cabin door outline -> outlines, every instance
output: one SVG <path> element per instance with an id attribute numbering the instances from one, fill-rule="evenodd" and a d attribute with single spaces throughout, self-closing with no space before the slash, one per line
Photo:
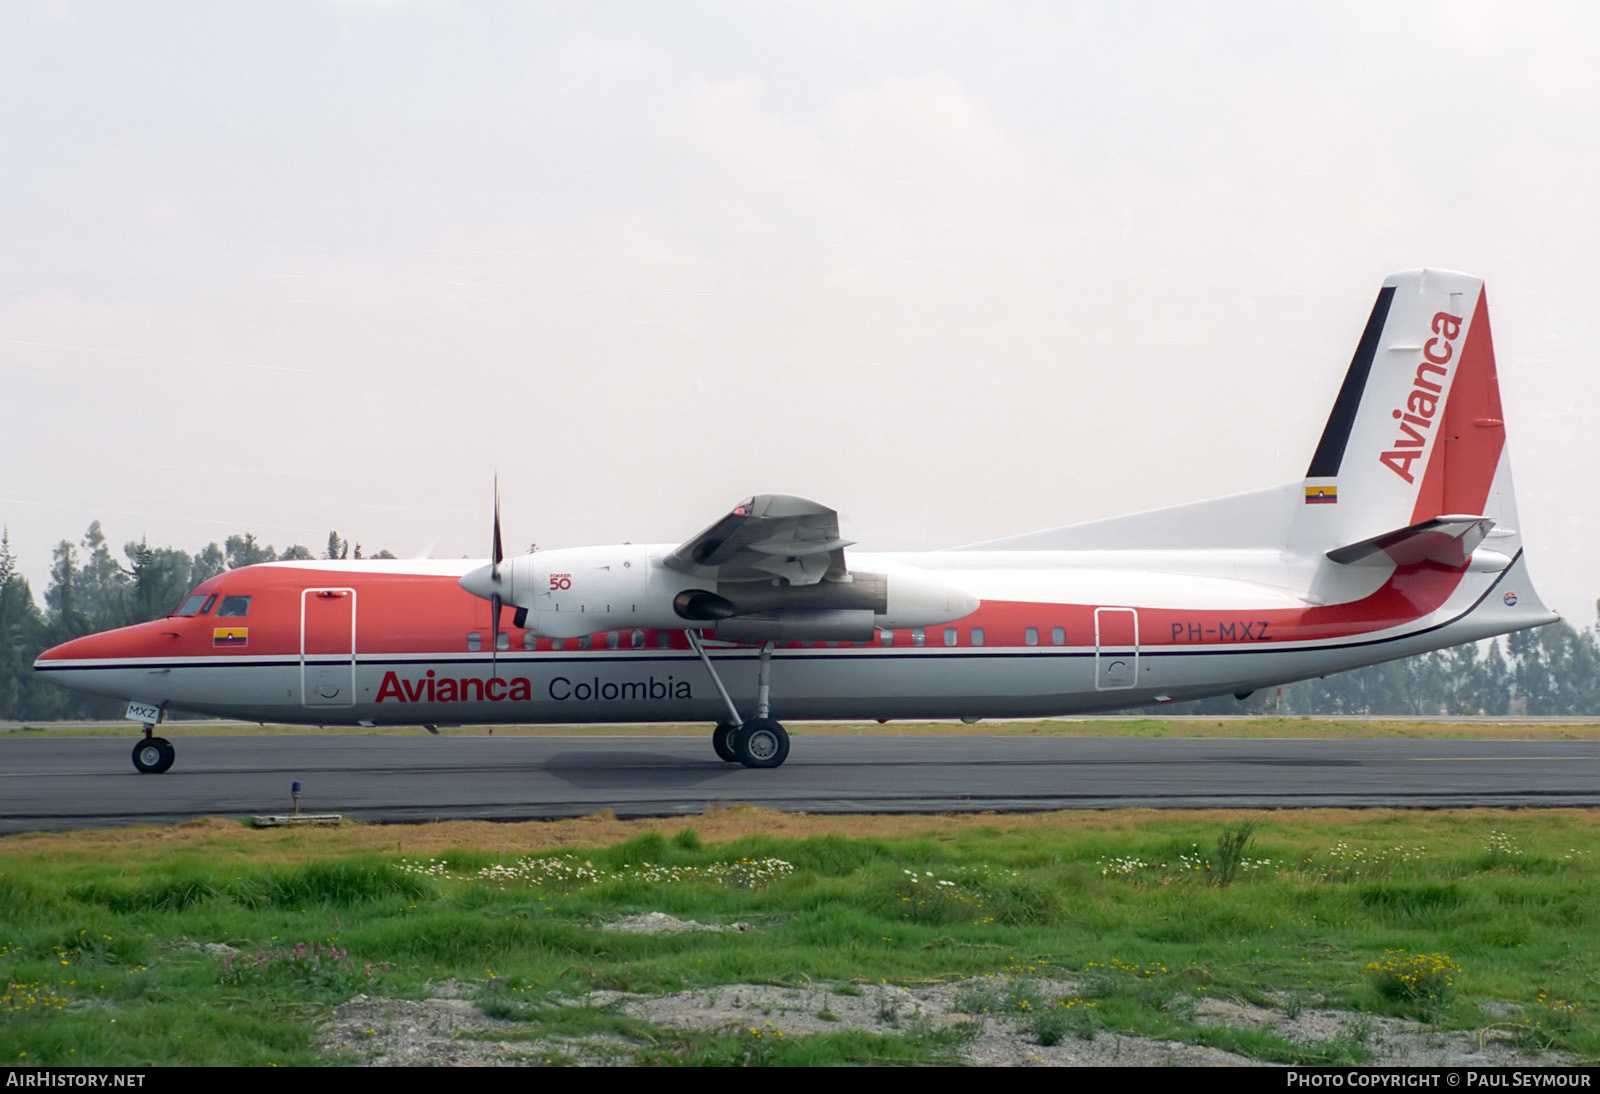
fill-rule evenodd
<path id="1" fill-rule="evenodd" d="M 300 638 L 300 676 L 302 703 L 309 708 L 330 708 L 353 707 L 356 702 L 356 589 L 348 587 L 306 589 L 302 591 Z"/>
<path id="2" fill-rule="evenodd" d="M 1131 689 L 1137 684 L 1139 668 L 1139 647 L 1138 614 L 1135 608 L 1101 607 L 1095 609 L 1095 688 L 1100 691 Z"/>

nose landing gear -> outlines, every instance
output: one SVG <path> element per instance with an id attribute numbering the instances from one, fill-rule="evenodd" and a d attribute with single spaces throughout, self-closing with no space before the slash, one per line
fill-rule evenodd
<path id="1" fill-rule="evenodd" d="M 142 774 L 157 774 L 166 772 L 172 765 L 175 759 L 175 748 L 167 739 L 153 735 L 154 726 L 148 724 L 144 727 L 145 737 L 135 744 L 132 755 L 133 763 L 136 769 Z"/>

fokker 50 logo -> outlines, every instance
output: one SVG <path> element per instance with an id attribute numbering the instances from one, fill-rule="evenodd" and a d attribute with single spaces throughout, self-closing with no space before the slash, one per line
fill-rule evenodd
<path id="1" fill-rule="evenodd" d="M 1407 394 L 1405 410 L 1395 409 L 1392 416 L 1399 422 L 1400 435 L 1392 442 L 1391 448 L 1380 455 L 1380 461 L 1410 485 L 1416 481 L 1410 464 L 1424 455 L 1431 427 L 1443 398 L 1443 385 L 1461 328 L 1461 318 L 1440 312 L 1433 317 L 1430 327 L 1435 336 L 1423 345 L 1423 360 L 1417 367 L 1412 390 Z M 1435 374 L 1437 381 L 1431 378 L 1426 374 Z"/>

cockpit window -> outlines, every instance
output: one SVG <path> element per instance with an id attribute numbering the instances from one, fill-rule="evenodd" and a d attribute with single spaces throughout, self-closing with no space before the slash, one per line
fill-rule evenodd
<path id="1" fill-rule="evenodd" d="M 242 617 L 248 614 L 251 596 L 225 596 L 222 600 L 216 614 L 220 617 Z"/>
<path id="2" fill-rule="evenodd" d="M 207 598 L 202 594 L 189 596 L 173 614 L 181 617 L 199 615 Z"/>

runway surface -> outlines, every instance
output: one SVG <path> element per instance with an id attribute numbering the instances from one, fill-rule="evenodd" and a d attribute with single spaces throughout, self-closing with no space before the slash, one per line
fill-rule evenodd
<path id="1" fill-rule="evenodd" d="M 763 772 L 717 761 L 707 739 L 650 737 L 201 737 L 177 739 L 177 763 L 164 775 L 139 775 L 129 761 L 134 738 L 33 738 L 0 740 L 0 833 L 169 822 L 209 815 L 237 817 L 290 811 L 292 782 L 303 785 L 301 809 L 375 822 L 567 817 L 609 809 L 623 817 L 696 814 L 714 805 L 739 802 L 806 813 L 1020 811 L 1134 806 L 1287 808 L 1321 806 L 1600 806 L 1600 742 L 1519 741 L 1170 739 L 1027 737 L 856 737 L 799 735 L 784 767 Z"/>

